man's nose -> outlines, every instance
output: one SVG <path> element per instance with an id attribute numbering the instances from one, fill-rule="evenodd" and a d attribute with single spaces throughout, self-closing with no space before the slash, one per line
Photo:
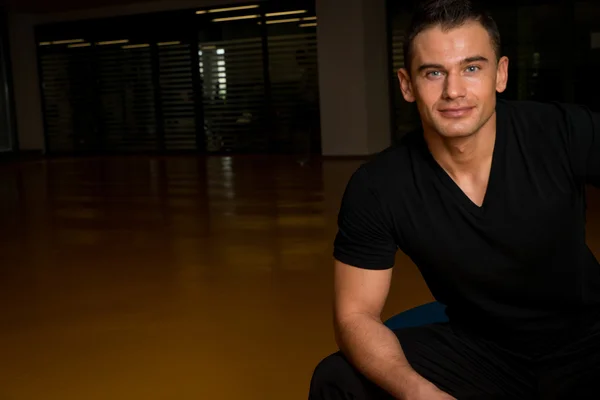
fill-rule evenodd
<path id="1" fill-rule="evenodd" d="M 466 96 L 466 87 L 462 78 L 459 74 L 449 73 L 446 77 L 444 91 L 444 97 L 448 99 L 454 99 Z"/>

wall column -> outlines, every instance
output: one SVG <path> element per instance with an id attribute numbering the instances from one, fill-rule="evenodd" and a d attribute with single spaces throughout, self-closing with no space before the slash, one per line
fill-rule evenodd
<path id="1" fill-rule="evenodd" d="M 318 32 L 318 41 L 321 119 L 321 135 L 323 156 L 349 156 L 374 154 L 388 147 L 391 143 L 388 50 L 387 41 L 385 0 L 345 0 L 342 5 L 338 0 L 317 0 Z"/>
<path id="2" fill-rule="evenodd" d="M 37 47 L 34 32 L 34 16 L 27 14 L 14 14 L 9 14 L 9 36 L 12 65 L 15 111 L 16 115 L 19 149 L 23 151 L 44 151 L 44 131 L 39 78 L 37 60 Z"/>

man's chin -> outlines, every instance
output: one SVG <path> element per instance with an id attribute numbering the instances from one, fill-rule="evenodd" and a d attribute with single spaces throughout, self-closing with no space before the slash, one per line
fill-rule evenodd
<path id="1" fill-rule="evenodd" d="M 461 128 L 447 129 L 442 129 L 438 131 L 441 136 L 448 138 L 463 138 L 471 136 L 473 134 L 473 130 L 466 128 L 468 127 L 459 127 Z"/>

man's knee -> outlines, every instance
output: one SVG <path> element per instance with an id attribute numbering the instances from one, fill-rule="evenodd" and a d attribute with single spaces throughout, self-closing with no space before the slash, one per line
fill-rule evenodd
<path id="1" fill-rule="evenodd" d="M 354 392 L 359 384 L 360 379 L 357 372 L 342 354 L 338 352 L 329 356 L 320 362 L 314 371 L 311 382 L 309 399 L 314 400 L 347 399 L 350 393 Z"/>
<path id="2" fill-rule="evenodd" d="M 344 369 L 346 361 L 340 353 L 335 353 L 322 360 L 314 370 L 310 386 L 310 400 L 325 399 L 331 398 L 332 392 L 341 386 L 340 377 L 340 371 Z"/>
<path id="3" fill-rule="evenodd" d="M 357 369 L 352 366 L 342 353 L 338 352 L 326 358 L 320 362 L 314 371 L 311 382 L 309 400 L 343 400 L 347 399 L 362 400 L 366 400 L 374 398 L 380 399 L 387 398 L 384 392 L 375 385 L 367 380 Z"/>

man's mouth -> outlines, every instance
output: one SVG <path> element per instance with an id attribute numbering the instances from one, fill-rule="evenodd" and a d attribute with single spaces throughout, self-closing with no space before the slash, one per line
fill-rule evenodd
<path id="1" fill-rule="evenodd" d="M 448 108 L 440 109 L 439 111 L 444 117 L 451 118 L 458 118 L 463 117 L 469 114 L 474 108 L 475 107 L 451 107 L 453 108 Z"/>

